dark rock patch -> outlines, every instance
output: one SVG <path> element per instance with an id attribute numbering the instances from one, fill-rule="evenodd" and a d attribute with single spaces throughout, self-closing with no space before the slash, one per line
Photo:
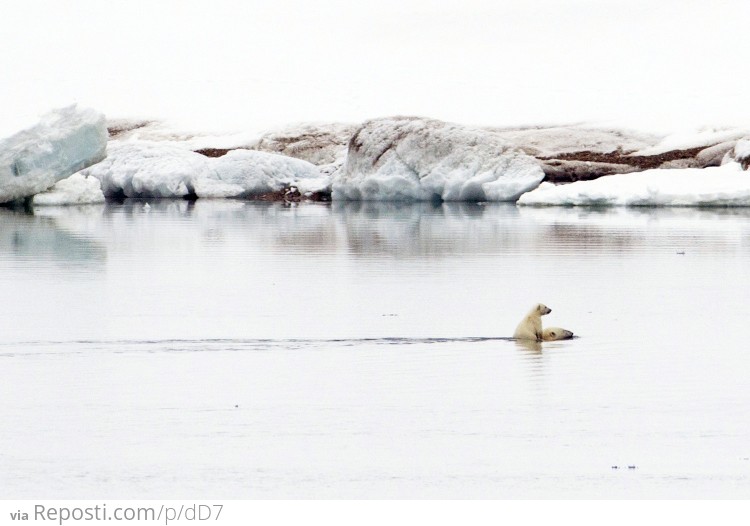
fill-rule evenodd
<path id="1" fill-rule="evenodd" d="M 245 148 L 231 148 L 227 149 L 219 148 L 205 148 L 203 149 L 195 150 L 195 152 L 207 157 L 216 158 L 221 157 L 225 155 L 229 152 L 235 149 L 247 149 Z"/>

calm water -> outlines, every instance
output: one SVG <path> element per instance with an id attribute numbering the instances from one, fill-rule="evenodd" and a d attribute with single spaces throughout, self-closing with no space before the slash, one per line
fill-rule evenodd
<path id="1" fill-rule="evenodd" d="M 514 206 L 351 204 L 284 206 L 227 201 L 137 201 L 121 205 L 41 209 L 31 216 L 0 209 L 0 484 L 3 498 L 329 498 L 750 497 L 750 405 L 747 307 L 750 284 L 750 210 L 632 210 L 518 209 Z M 545 323 L 575 330 L 576 340 L 524 346 L 507 339 L 525 312 L 538 301 L 553 308 Z"/>

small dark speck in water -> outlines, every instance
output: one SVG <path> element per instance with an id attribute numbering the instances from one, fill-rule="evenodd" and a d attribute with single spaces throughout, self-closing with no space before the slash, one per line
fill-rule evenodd
<path id="1" fill-rule="evenodd" d="M 629 464 L 628 469 L 632 470 L 636 469 L 636 466 L 634 465 L 630 465 Z"/>
<path id="2" fill-rule="evenodd" d="M 677 254 L 680 255 L 685 255 L 685 251 L 678 251 Z"/>
<path id="3" fill-rule="evenodd" d="M 380 316 L 385 317 L 394 317 L 398 316 L 398 314 L 390 313 L 386 314 L 383 314 Z"/>
<path id="4" fill-rule="evenodd" d="M 237 404 L 233 407 L 238 408 L 239 406 Z"/>
<path id="5" fill-rule="evenodd" d="M 619 466 L 615 465 L 611 466 L 611 469 L 615 469 L 613 470 L 619 469 Z"/>

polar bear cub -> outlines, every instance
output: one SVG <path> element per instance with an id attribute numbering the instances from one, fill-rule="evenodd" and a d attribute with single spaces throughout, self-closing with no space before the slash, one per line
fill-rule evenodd
<path id="1" fill-rule="evenodd" d="M 513 336 L 515 339 L 523 339 L 541 341 L 543 340 L 543 333 L 541 316 L 549 314 L 552 310 L 543 304 L 537 304 L 529 312 L 518 325 Z"/>

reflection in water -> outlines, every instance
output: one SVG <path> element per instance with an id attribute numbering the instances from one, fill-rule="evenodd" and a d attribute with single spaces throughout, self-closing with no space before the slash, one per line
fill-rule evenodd
<path id="1" fill-rule="evenodd" d="M 96 258 L 104 248 L 84 248 L 93 239 L 100 238 L 104 243 L 116 231 L 119 239 L 170 244 L 181 238 L 205 247 L 231 243 L 256 244 L 294 253 L 317 254 L 346 253 L 367 258 L 439 258 L 469 254 L 523 254 L 556 255 L 566 253 L 624 253 L 657 247 L 682 252 L 680 242 L 699 235 L 701 242 L 691 247 L 692 252 L 715 253 L 747 247 L 750 236 L 750 209 L 670 209 L 636 208 L 583 209 L 575 208 L 517 208 L 514 204 L 348 202 L 328 204 L 314 203 L 288 206 L 278 203 L 264 203 L 229 200 L 128 200 L 121 204 L 107 203 L 99 215 L 77 217 L 73 209 L 46 209 L 38 211 L 44 218 L 2 210 L 3 235 L 7 246 L 12 245 L 12 229 L 40 250 L 49 250 L 81 259 Z M 31 242 L 31 230 L 57 231 L 57 243 Z M 153 228 L 158 220 L 158 232 Z"/>
<path id="2" fill-rule="evenodd" d="M 656 248 L 675 248 L 676 237 L 701 237 L 701 243 L 692 249 L 705 253 L 718 253 L 733 249 L 742 238 L 746 238 L 750 232 L 750 208 L 666 208 L 644 207 L 610 208 L 557 207 L 537 208 L 519 207 L 520 218 L 546 231 L 546 238 L 553 243 L 553 250 L 574 246 L 583 251 L 601 252 L 604 248 L 612 252 L 628 252 L 645 248 L 652 250 Z"/>
<path id="3" fill-rule="evenodd" d="M 404 204 L 366 202 L 362 203 L 334 203 L 333 210 L 350 253 L 365 255 L 386 254 L 399 257 L 445 256 L 455 254 L 535 253 L 553 255 L 563 253 L 595 251 L 612 252 L 633 251 L 645 246 L 674 247 L 675 237 L 697 232 L 703 233 L 699 251 L 715 253 L 730 250 L 750 234 L 750 209 L 623 209 L 519 208 L 512 204 L 430 203 Z"/>
<path id="4" fill-rule="evenodd" d="M 288 207 L 277 204 L 233 202 L 225 209 L 223 203 L 200 202 L 195 203 L 195 215 L 209 221 L 215 231 L 222 231 L 222 223 L 228 219 L 246 225 L 242 235 L 289 250 L 311 253 L 330 253 L 345 249 L 349 254 L 366 257 L 431 258 L 465 254 L 530 253 L 553 254 L 599 250 L 610 252 L 634 251 L 644 246 L 675 247 L 674 237 L 699 232 L 703 234 L 698 251 L 714 253 L 730 250 L 750 234 L 750 210 L 654 209 L 620 209 L 594 210 L 519 208 L 511 204 L 442 203 L 404 203 L 348 202 L 329 205 L 312 204 Z M 189 214 L 191 209 L 182 202 L 183 209 L 178 213 Z"/>
<path id="5" fill-rule="evenodd" d="M 33 261 L 37 265 L 44 260 L 61 265 L 72 265 L 88 267 L 102 265 L 106 259 L 106 250 L 105 245 L 62 227 L 55 218 L 37 216 L 27 212 L 0 208 L 0 259 L 14 260 L 22 266 L 24 261 Z"/>
<path id="6" fill-rule="evenodd" d="M 529 352 L 532 355 L 541 355 L 543 347 L 541 342 L 530 340 L 516 339 L 514 343 L 518 349 Z"/>
<path id="7" fill-rule="evenodd" d="M 195 201 L 180 199 L 125 199 L 122 203 L 112 202 L 108 202 L 105 206 L 104 215 L 123 215 L 127 217 L 134 217 L 138 215 L 151 212 L 166 215 L 171 215 L 181 217 L 190 217 L 195 207 Z"/>
<path id="8" fill-rule="evenodd" d="M 501 204 L 493 207 L 492 214 L 485 214 L 485 206 L 474 203 L 444 203 L 440 204 L 426 203 L 384 203 L 372 202 L 350 203 L 334 203 L 333 211 L 350 253 L 366 256 L 376 254 L 398 257 L 435 257 L 468 251 L 482 253 L 493 252 L 499 247 L 509 247 L 513 244 L 508 225 L 519 214 L 515 205 Z"/>

